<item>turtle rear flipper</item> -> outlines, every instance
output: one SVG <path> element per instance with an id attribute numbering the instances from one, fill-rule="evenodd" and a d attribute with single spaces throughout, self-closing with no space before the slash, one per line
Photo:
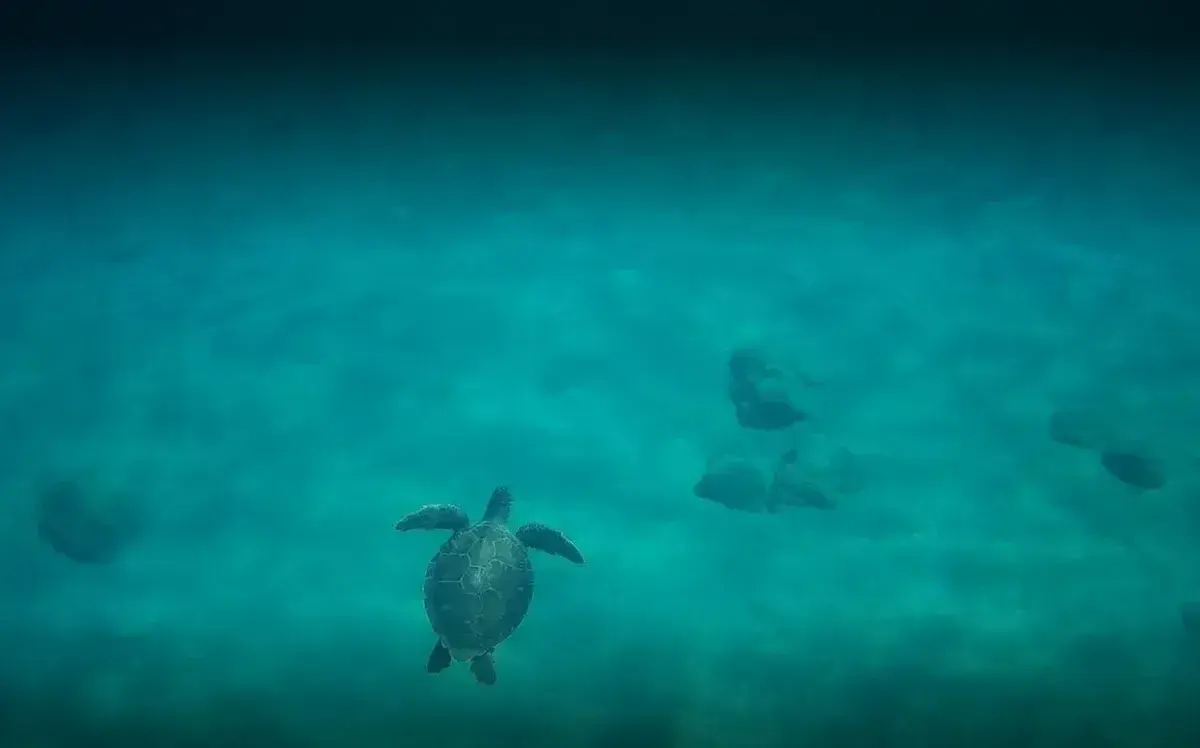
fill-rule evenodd
<path id="1" fill-rule="evenodd" d="M 484 685 L 494 685 L 497 678 L 493 655 L 490 652 L 474 656 L 470 661 L 470 669 L 478 682 Z"/>
<path id="2" fill-rule="evenodd" d="M 455 505 L 445 504 L 435 504 L 424 506 L 402 518 L 394 528 L 399 531 L 420 530 L 448 530 L 457 532 L 467 528 L 470 524 L 469 519 L 465 511 Z"/>
<path id="3" fill-rule="evenodd" d="M 517 530 L 515 534 L 516 538 L 527 547 L 539 550 L 554 555 L 563 557 L 576 564 L 584 564 L 584 558 L 576 545 L 561 532 L 540 523 L 528 523 Z"/>
<path id="4" fill-rule="evenodd" d="M 433 674 L 441 672 L 450 666 L 452 659 L 450 650 L 446 648 L 440 638 L 430 653 L 427 664 L 427 672 Z"/>

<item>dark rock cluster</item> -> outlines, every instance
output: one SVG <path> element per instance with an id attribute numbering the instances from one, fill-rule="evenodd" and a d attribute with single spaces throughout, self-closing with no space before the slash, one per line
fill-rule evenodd
<path id="1" fill-rule="evenodd" d="M 776 513 L 787 507 L 801 507 L 829 510 L 837 507 L 837 498 L 861 490 L 863 482 L 857 459 L 843 447 L 823 455 L 809 443 L 804 449 L 790 448 L 767 465 L 739 455 L 720 454 L 709 459 L 705 472 L 693 488 L 694 495 L 734 510 L 755 513 Z M 815 384 L 801 374 L 791 374 L 771 364 L 760 351 L 740 347 L 732 352 L 728 361 L 728 396 L 734 407 L 737 422 L 743 428 L 756 431 L 780 432 L 807 420 L 807 413 L 799 402 L 805 388 Z"/>
<path id="2" fill-rule="evenodd" d="M 36 521 L 38 535 L 45 544 L 60 555 L 79 564 L 106 564 L 115 560 L 124 549 L 140 535 L 143 523 L 137 503 L 124 495 L 97 490 L 91 482 L 81 477 L 55 479 L 40 486 L 36 495 Z"/>
<path id="3" fill-rule="evenodd" d="M 843 448 L 837 450 L 833 459 L 822 460 L 808 450 L 802 460 L 800 450 L 793 448 L 779 456 L 769 470 L 761 468 L 755 461 L 740 456 L 720 455 L 709 460 L 705 473 L 692 489 L 697 497 L 718 503 L 730 509 L 754 513 L 777 513 L 787 508 L 836 509 L 840 497 L 855 493 L 863 488 L 860 466 L 853 454 Z"/>
<path id="4" fill-rule="evenodd" d="M 1098 453 L 1100 465 L 1110 476 L 1127 485 L 1143 490 L 1156 490 L 1164 487 L 1167 481 L 1165 473 L 1160 462 L 1140 448 L 1120 443 L 1116 436 L 1112 418 L 1099 408 L 1065 408 L 1056 410 L 1051 414 L 1048 425 L 1048 432 L 1051 439 L 1057 443 Z"/>

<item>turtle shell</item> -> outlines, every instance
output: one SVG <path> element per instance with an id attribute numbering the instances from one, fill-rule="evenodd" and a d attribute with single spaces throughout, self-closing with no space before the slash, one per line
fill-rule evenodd
<path id="1" fill-rule="evenodd" d="M 508 528 L 498 523 L 482 522 L 454 535 L 443 544 L 428 566 L 424 584 L 424 601 L 427 614 L 433 628 L 456 659 L 463 660 L 491 650 L 510 636 L 522 621 L 532 600 L 534 576 L 527 549 Z"/>

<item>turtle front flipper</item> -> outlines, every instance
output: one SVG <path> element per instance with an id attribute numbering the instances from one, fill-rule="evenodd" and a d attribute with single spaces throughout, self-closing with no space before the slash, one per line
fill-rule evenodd
<path id="1" fill-rule="evenodd" d="M 446 504 L 433 504 L 424 506 L 402 518 L 394 528 L 399 531 L 420 530 L 441 530 L 460 531 L 468 527 L 470 523 L 467 515 L 464 510 L 454 505 Z"/>
<path id="2" fill-rule="evenodd" d="M 451 651 L 439 639 L 430 653 L 427 664 L 427 672 L 433 674 L 439 673 L 449 667 L 452 661 Z"/>
<path id="3" fill-rule="evenodd" d="M 563 557 L 576 564 L 584 564 L 584 559 L 581 553 L 574 543 L 561 532 L 540 523 L 529 523 L 519 528 L 515 534 L 518 540 L 527 547 L 542 551 L 554 555 Z"/>
<path id="4" fill-rule="evenodd" d="M 478 682 L 484 685 L 494 685 L 497 678 L 495 667 L 494 656 L 489 652 L 473 657 L 470 661 L 470 669 Z"/>

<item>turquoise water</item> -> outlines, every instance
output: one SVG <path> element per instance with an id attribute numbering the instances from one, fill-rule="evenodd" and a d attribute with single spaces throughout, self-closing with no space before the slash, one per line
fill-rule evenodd
<path id="1" fill-rule="evenodd" d="M 1168 80 L 1074 70 L 967 70 L 654 66 L 633 71 L 598 60 L 586 65 L 210 71 L 198 66 L 10 74 L 0 162 L 1 517 L 0 738 L 9 746 L 144 745 L 618 745 L 723 746 L 961 744 L 1195 745 L 1200 633 L 1184 627 L 1179 606 L 1200 597 L 1200 305 L 1200 96 Z M 513 525 L 539 520 L 565 532 L 587 556 L 585 566 L 537 553 L 537 594 L 525 623 L 496 653 L 498 684 L 485 689 L 460 664 L 435 677 L 423 672 L 434 639 L 421 600 L 423 570 L 447 533 L 396 533 L 396 520 L 425 503 L 456 503 L 478 520 L 493 486 L 504 484 L 515 496 Z M 789 449 L 835 507 L 743 512 L 694 493 L 713 459 L 742 459 L 768 477 Z M 730 354 L 753 348 L 808 419 L 775 431 L 742 427 L 728 396 Z M 39 535 L 48 485 L 67 483 L 107 524 L 77 519 L 76 544 L 114 536 L 103 563 L 74 562 Z M 1164 478 L 1159 488 L 1129 486 L 1101 464 L 1102 448 L 1135 454 Z M 1053 437 L 1054 414 L 1074 414 L 1097 438 L 1080 449 Z"/>

